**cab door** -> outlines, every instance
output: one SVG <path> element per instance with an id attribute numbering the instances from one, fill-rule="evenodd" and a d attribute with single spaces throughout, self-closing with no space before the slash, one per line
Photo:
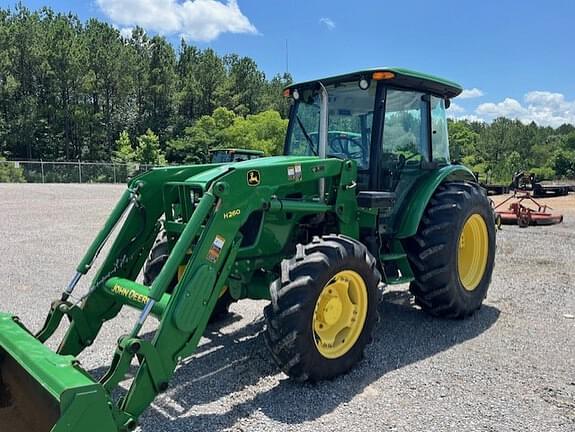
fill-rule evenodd
<path id="1" fill-rule="evenodd" d="M 380 147 L 380 171 L 377 178 L 379 191 L 400 192 L 405 189 L 416 180 L 429 165 L 432 160 L 430 120 L 430 95 L 417 91 L 388 88 L 385 95 L 383 119 Z"/>

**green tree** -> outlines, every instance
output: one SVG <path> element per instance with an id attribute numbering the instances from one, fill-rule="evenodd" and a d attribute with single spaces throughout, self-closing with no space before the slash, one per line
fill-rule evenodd
<path id="1" fill-rule="evenodd" d="M 256 113 L 261 110 L 262 101 L 264 93 L 265 79 L 265 74 L 259 70 L 253 59 L 246 57 L 240 57 L 234 54 L 224 57 L 224 61 L 228 69 L 228 77 L 229 93 L 231 96 L 231 107 L 233 111 L 240 115 L 244 115 Z"/>
<path id="2" fill-rule="evenodd" d="M 157 135 L 149 129 L 142 135 L 137 138 L 138 145 L 135 152 L 135 157 L 136 161 L 143 164 L 156 165 L 166 165 L 166 160 L 160 148 L 159 139 Z"/>
<path id="3" fill-rule="evenodd" d="M 126 127 L 131 118 L 127 115 L 128 102 L 132 86 L 128 63 L 123 60 L 123 55 L 126 49 L 125 44 L 117 30 L 104 23 L 91 18 L 84 29 L 84 38 L 86 42 L 87 73 L 84 81 L 85 91 L 92 95 L 91 100 L 91 120 L 89 130 L 91 144 L 85 157 L 98 160 L 103 159 L 111 152 L 114 143 L 113 138 L 117 136 L 122 126 Z"/>
<path id="4" fill-rule="evenodd" d="M 509 181 L 516 172 L 522 170 L 526 170 L 525 162 L 517 151 L 513 151 L 505 158 L 500 160 L 494 164 L 491 172 L 493 181 L 504 182 Z"/>
<path id="5" fill-rule="evenodd" d="M 477 157 L 477 142 L 479 138 L 479 134 L 473 130 L 468 121 L 454 121 L 448 120 L 448 127 L 450 147 L 450 153 L 453 159 L 454 158 L 462 159 L 470 156 Z"/>
<path id="6" fill-rule="evenodd" d="M 200 93 L 199 83 L 196 77 L 195 71 L 197 67 L 200 52 L 196 47 L 188 45 L 183 39 L 180 45 L 180 53 L 176 69 L 178 78 L 176 98 L 178 106 L 179 124 L 189 124 L 197 116 L 199 103 Z"/>
<path id="7" fill-rule="evenodd" d="M 149 40 L 144 30 L 140 27 L 135 27 L 128 42 L 125 55 L 125 60 L 129 67 L 132 84 L 132 100 L 129 107 L 130 111 L 132 128 L 133 134 L 138 135 L 144 133 L 149 126 L 150 110 L 150 105 L 148 89 L 150 76 L 150 45 Z"/>
<path id="8" fill-rule="evenodd" d="M 234 113 L 225 108 L 219 108 L 214 112 L 214 116 L 205 115 L 196 121 L 193 126 L 186 128 L 183 136 L 168 142 L 167 150 L 167 154 L 169 162 L 202 163 L 207 162 L 209 157 L 209 150 L 222 145 L 222 133 L 231 123 L 235 117 Z"/>
<path id="9" fill-rule="evenodd" d="M 14 163 L 9 162 L 7 163 L 5 158 L 0 156 L 0 183 L 25 183 L 26 181 L 21 167 L 16 167 Z"/>
<path id="10" fill-rule="evenodd" d="M 283 119 L 289 115 L 290 99 L 282 95 L 285 88 L 293 83 L 293 77 L 288 73 L 284 73 L 283 75 L 277 74 L 271 80 L 266 83 L 263 96 L 262 106 L 261 110 L 274 110 L 279 112 Z"/>
<path id="11" fill-rule="evenodd" d="M 245 117 L 237 117 L 231 126 L 224 130 L 223 137 L 223 146 L 244 148 L 264 151 L 265 155 L 278 155 L 282 153 L 285 136 L 287 128 L 287 120 L 282 119 L 278 112 L 270 110 Z"/>
<path id="12" fill-rule="evenodd" d="M 128 163 L 136 161 L 136 153 L 133 148 L 131 142 L 128 132 L 125 130 L 120 133 L 120 134 L 116 142 L 116 146 L 117 150 L 114 152 L 113 161 L 117 163 Z"/>
<path id="13" fill-rule="evenodd" d="M 209 155 L 206 144 L 200 138 L 198 140 L 191 128 L 187 128 L 183 136 L 168 141 L 166 150 L 167 158 L 170 162 L 192 164 L 203 164 L 209 162 Z"/>
<path id="14" fill-rule="evenodd" d="M 52 92 L 55 98 L 51 99 L 37 98 L 47 121 L 52 127 L 56 126 L 55 134 L 60 135 L 63 148 L 54 145 L 53 140 L 48 137 L 44 140 L 37 140 L 37 158 L 50 159 L 81 159 L 81 143 L 77 135 L 79 119 L 76 115 L 79 101 L 78 97 L 81 91 L 82 80 L 84 75 L 83 64 L 85 60 L 83 41 L 80 36 L 82 26 L 77 17 L 54 14 L 48 10 L 47 17 L 43 22 L 44 32 L 43 43 L 45 47 L 45 55 L 47 63 L 43 63 L 38 68 L 43 77 L 43 82 L 39 91 L 46 89 Z"/>
<path id="15" fill-rule="evenodd" d="M 552 166 L 557 176 L 567 178 L 571 178 L 575 177 L 575 152 L 559 149 L 553 154 L 552 161 Z"/>
<path id="16" fill-rule="evenodd" d="M 33 12 L 20 4 L 13 10 L 0 8 L 0 152 L 16 159 L 73 160 L 109 160 L 115 157 L 115 140 L 124 129 L 132 136 L 140 136 L 150 129 L 159 135 L 160 149 L 169 141 L 183 138 L 187 142 L 186 128 L 193 127 L 205 116 L 212 116 L 217 107 L 224 107 L 238 115 L 255 114 L 272 108 L 285 116 L 289 108 L 289 100 L 281 95 L 283 87 L 291 82 L 290 75 L 276 76 L 268 81 L 253 59 L 232 54 L 221 57 L 212 49 L 200 49 L 182 41 L 178 54 L 163 36 L 148 37 L 143 29 L 136 27 L 129 38 L 121 37 L 119 31 L 106 23 L 92 18 L 83 24 L 75 15 L 55 12 L 48 7 Z M 195 142 L 204 147 L 217 145 L 223 137 L 201 128 L 194 130 Z"/>
<path id="17" fill-rule="evenodd" d="M 287 120 L 281 118 L 277 111 L 267 111 L 244 117 L 238 116 L 232 111 L 223 107 L 218 107 L 211 116 L 203 116 L 190 127 L 186 128 L 183 136 L 168 142 L 167 149 L 167 154 L 169 162 L 202 163 L 208 160 L 209 150 L 220 148 L 243 148 L 263 151 L 267 155 L 276 155 L 282 153 L 287 125 Z"/>
<path id="18" fill-rule="evenodd" d="M 158 132 L 163 143 L 168 136 L 174 108 L 174 101 L 175 81 L 176 77 L 175 70 L 175 53 L 172 47 L 166 39 L 159 36 L 154 36 L 150 42 L 150 60 L 148 90 L 151 103 L 150 110 L 150 120 L 149 124 L 152 129 Z"/>
<path id="19" fill-rule="evenodd" d="M 568 133 L 565 137 L 565 148 L 570 151 L 575 151 L 575 131 Z"/>
<path id="20" fill-rule="evenodd" d="M 226 79 L 226 73 L 223 61 L 212 49 L 207 49 L 199 55 L 197 63 L 195 76 L 197 81 L 199 92 L 198 102 L 196 114 L 199 116 L 206 115 L 211 115 L 216 107 L 220 106 L 220 101 L 226 97 L 225 92 L 230 90 L 224 86 Z"/>

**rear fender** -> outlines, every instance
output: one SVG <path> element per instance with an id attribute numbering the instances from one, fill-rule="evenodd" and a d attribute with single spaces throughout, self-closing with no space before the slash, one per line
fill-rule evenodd
<path id="1" fill-rule="evenodd" d="M 447 165 L 447 166 L 434 170 L 423 176 L 414 184 L 403 203 L 396 216 L 396 232 L 395 237 L 400 239 L 410 237 L 416 234 L 420 221 L 429 202 L 438 187 L 443 183 L 449 181 L 467 181 L 476 182 L 476 178 L 468 168 L 462 165 Z"/>

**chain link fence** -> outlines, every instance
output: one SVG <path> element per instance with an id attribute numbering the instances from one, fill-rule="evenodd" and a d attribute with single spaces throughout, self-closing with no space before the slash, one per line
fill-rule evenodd
<path id="1" fill-rule="evenodd" d="M 0 161 L 0 182 L 56 183 L 125 183 L 130 179 L 155 167 L 155 165 L 133 163 L 125 164 L 90 162 L 57 162 L 35 161 Z"/>

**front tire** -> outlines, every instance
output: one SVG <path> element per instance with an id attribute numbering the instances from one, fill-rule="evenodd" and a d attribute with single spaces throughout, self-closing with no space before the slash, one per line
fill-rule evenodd
<path id="1" fill-rule="evenodd" d="M 150 286 L 159 274 L 170 254 L 170 250 L 167 237 L 164 232 L 156 241 L 145 264 L 143 274 L 143 281 L 145 286 Z M 230 316 L 229 308 L 235 300 L 231 295 L 225 286 L 218 299 L 208 322 L 210 324 L 216 323 L 226 319 Z M 167 290 L 168 295 L 172 293 L 178 281 L 177 275 L 170 283 Z"/>
<path id="2" fill-rule="evenodd" d="M 371 341 L 373 328 L 378 320 L 377 304 L 380 298 L 379 285 L 381 278 L 376 266 L 376 261 L 363 244 L 351 238 L 339 235 L 329 235 L 315 238 L 310 244 L 297 246 L 297 253 L 292 259 L 282 261 L 281 276 L 270 286 L 271 304 L 264 309 L 267 327 L 265 335 L 267 344 L 276 363 L 288 376 L 299 381 L 316 381 L 333 378 L 348 371 L 362 358 L 365 347 Z"/>
<path id="3" fill-rule="evenodd" d="M 415 236 L 403 242 L 415 277 L 410 286 L 410 291 L 414 294 L 416 303 L 425 311 L 435 316 L 454 318 L 464 318 L 479 309 L 487 293 L 493 271 L 495 252 L 495 220 L 488 198 L 478 184 L 467 182 L 448 182 L 440 186 L 436 191 L 426 209 Z"/>

